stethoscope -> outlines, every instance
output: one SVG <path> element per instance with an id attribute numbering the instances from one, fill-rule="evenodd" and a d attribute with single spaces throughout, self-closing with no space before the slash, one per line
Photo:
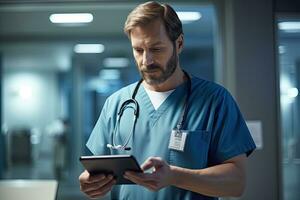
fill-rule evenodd
<path id="1" fill-rule="evenodd" d="M 124 150 L 128 151 L 131 150 L 131 147 L 127 146 L 129 142 L 133 135 L 136 123 L 136 121 L 139 115 L 139 105 L 135 98 L 140 86 L 143 81 L 143 79 L 141 79 L 136 86 L 132 95 L 131 99 L 126 100 L 121 106 L 119 111 L 117 115 L 117 122 L 115 126 L 114 130 L 112 134 L 112 144 L 107 144 L 107 147 L 112 150 Z M 134 113 L 133 121 L 133 125 L 130 132 L 122 146 L 121 144 L 116 145 L 114 139 L 114 137 L 119 129 L 121 117 L 122 117 L 123 113 L 126 108 L 130 108 L 133 109 Z M 188 107 L 188 103 L 191 93 L 191 79 L 188 73 L 184 71 L 183 71 L 187 78 L 188 78 L 187 83 L 187 93 L 182 112 L 179 120 L 177 124 L 176 129 L 178 131 L 182 130 L 183 125 L 185 122 L 187 114 Z"/>

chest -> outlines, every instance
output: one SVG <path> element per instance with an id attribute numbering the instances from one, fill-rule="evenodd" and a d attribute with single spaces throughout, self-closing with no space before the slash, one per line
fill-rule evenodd
<path id="1" fill-rule="evenodd" d="M 214 117 L 212 112 L 211 105 L 197 102 L 198 105 L 193 104 L 188 107 L 188 111 L 186 117 L 186 123 L 184 124 L 184 128 L 187 132 L 186 139 L 183 151 L 174 150 L 169 148 L 172 130 L 177 126 L 181 119 L 185 100 L 184 95 L 179 95 L 179 97 L 171 96 L 162 104 L 158 110 L 154 109 L 148 98 L 142 96 L 138 99 L 139 105 L 139 116 L 134 124 L 134 110 L 130 106 L 126 109 L 125 109 L 119 125 L 119 130 L 115 137 L 116 141 L 123 144 L 130 137 L 128 144 L 131 148 L 131 151 L 125 153 L 134 154 L 139 163 L 143 163 L 149 156 L 157 156 L 161 157 L 171 164 L 178 166 L 190 168 L 204 168 L 207 164 L 208 154 L 210 146 L 209 145 L 211 137 L 210 132 Z M 196 98 L 191 98 L 192 103 Z M 132 135 L 130 134 L 133 129 Z"/>

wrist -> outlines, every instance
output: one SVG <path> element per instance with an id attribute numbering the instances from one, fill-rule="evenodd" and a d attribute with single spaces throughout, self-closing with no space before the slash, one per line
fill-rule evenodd
<path id="1" fill-rule="evenodd" d="M 178 186 L 180 183 L 180 171 L 179 167 L 171 165 L 170 166 L 170 185 L 174 186 Z"/>

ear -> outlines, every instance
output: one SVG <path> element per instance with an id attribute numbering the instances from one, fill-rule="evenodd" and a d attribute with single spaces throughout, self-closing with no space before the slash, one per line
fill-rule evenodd
<path id="1" fill-rule="evenodd" d="M 184 39 L 183 34 L 180 34 L 178 38 L 177 38 L 175 42 L 176 44 L 176 48 L 177 54 L 180 54 L 183 48 L 184 44 Z"/>

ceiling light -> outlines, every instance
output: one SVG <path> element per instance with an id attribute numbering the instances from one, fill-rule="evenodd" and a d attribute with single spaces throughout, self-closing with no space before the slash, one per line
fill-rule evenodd
<path id="1" fill-rule="evenodd" d="M 103 52 L 105 48 L 104 49 L 104 45 L 100 44 L 76 44 L 74 48 L 74 51 L 77 53 L 101 53 Z"/>
<path id="2" fill-rule="evenodd" d="M 105 67 L 112 68 L 121 68 L 126 67 L 129 65 L 129 61 L 128 58 L 116 57 L 108 57 L 110 58 L 105 58 L 103 62 L 103 64 Z"/>
<path id="3" fill-rule="evenodd" d="M 280 22 L 278 25 L 280 30 L 282 30 L 288 32 L 300 32 L 300 22 Z"/>
<path id="4" fill-rule="evenodd" d="M 101 70 L 99 73 L 99 78 L 103 80 L 115 80 L 120 79 L 121 74 L 119 70 L 115 69 L 103 69 L 105 70 Z"/>
<path id="5" fill-rule="evenodd" d="M 49 18 L 52 23 L 64 23 L 62 24 L 71 23 L 73 24 L 78 23 L 89 23 L 93 21 L 93 15 L 89 13 L 63 13 L 61 14 L 51 14 Z"/>
<path id="6" fill-rule="evenodd" d="M 190 22 L 199 20 L 202 16 L 200 12 L 176 12 L 179 18 L 182 22 Z"/>

